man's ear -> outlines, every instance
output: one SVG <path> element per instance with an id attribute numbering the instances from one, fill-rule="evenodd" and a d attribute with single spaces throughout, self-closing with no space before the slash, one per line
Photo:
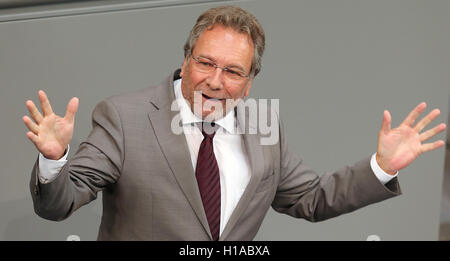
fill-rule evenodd
<path id="1" fill-rule="evenodd" d="M 187 62 L 188 64 L 187 57 L 185 57 L 184 61 L 181 68 L 180 76 L 182 79 L 185 69 L 186 71 Z"/>
<path id="2" fill-rule="evenodd" d="M 252 84 L 254 77 L 250 77 L 249 82 L 247 84 L 247 88 L 245 92 L 245 96 L 248 96 L 251 88 L 252 86 Z"/>

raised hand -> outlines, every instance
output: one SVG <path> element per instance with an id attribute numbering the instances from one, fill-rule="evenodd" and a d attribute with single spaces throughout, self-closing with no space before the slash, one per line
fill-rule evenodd
<path id="1" fill-rule="evenodd" d="M 63 156 L 65 151 L 73 136 L 74 122 L 76 112 L 78 108 L 79 100 L 75 97 L 70 100 L 67 106 L 66 116 L 62 117 L 56 115 L 53 111 L 49 101 L 45 92 L 41 90 L 38 93 L 43 116 L 39 111 L 31 100 L 26 101 L 26 105 L 33 120 L 31 120 L 27 115 L 22 118 L 25 124 L 28 128 L 27 136 L 36 147 L 46 158 L 55 160 L 59 159 Z"/>
<path id="2" fill-rule="evenodd" d="M 446 129 L 446 125 L 443 123 L 438 125 L 433 128 L 421 133 L 424 128 L 440 114 L 439 109 L 435 109 L 422 119 L 413 127 L 414 123 L 419 116 L 426 108 L 426 103 L 422 102 L 413 110 L 397 128 L 391 130 L 391 114 L 385 109 L 382 126 L 379 133 L 377 153 L 377 162 L 384 171 L 390 174 L 394 174 L 398 171 L 410 165 L 418 156 L 424 152 L 434 150 L 446 144 L 442 139 L 431 143 L 422 143 Z"/>

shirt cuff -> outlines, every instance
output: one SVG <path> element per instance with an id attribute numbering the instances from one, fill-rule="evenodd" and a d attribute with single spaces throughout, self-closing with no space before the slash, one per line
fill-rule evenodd
<path id="1" fill-rule="evenodd" d="M 69 152 L 70 146 L 68 145 L 65 155 L 60 159 L 58 160 L 53 160 L 45 158 L 42 154 L 43 153 L 39 153 L 39 181 L 43 184 L 49 183 L 55 179 L 59 173 L 61 169 L 65 164 L 67 161 L 67 157 Z"/>
<path id="2" fill-rule="evenodd" d="M 370 164 L 373 172 L 374 172 L 375 176 L 379 179 L 382 184 L 386 184 L 387 183 L 398 175 L 399 172 L 398 171 L 394 174 L 396 175 L 391 175 L 385 172 L 378 164 L 376 160 L 376 154 L 378 153 L 374 153 L 371 158 Z"/>

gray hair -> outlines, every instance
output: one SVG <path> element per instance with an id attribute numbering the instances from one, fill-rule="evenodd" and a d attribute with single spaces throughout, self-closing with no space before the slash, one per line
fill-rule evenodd
<path id="1" fill-rule="evenodd" d="M 238 32 L 247 34 L 252 39 L 254 46 L 254 53 L 250 75 L 255 76 L 261 71 L 261 60 L 265 46 L 265 36 L 263 28 L 252 14 L 236 6 L 222 6 L 220 7 L 212 8 L 206 11 L 199 16 L 196 23 L 192 29 L 184 46 L 184 54 L 186 59 L 190 55 L 191 55 L 197 41 L 200 36 L 206 29 L 210 29 L 215 25 L 222 25 L 226 27 L 232 28 Z"/>

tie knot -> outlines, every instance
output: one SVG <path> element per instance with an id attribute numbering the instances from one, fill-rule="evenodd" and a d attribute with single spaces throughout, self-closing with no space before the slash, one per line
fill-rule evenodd
<path id="1" fill-rule="evenodd" d="M 213 139 L 214 137 L 218 126 L 213 122 L 203 122 L 201 128 L 202 133 L 204 137 L 204 138 L 208 138 Z"/>
<path id="2" fill-rule="evenodd" d="M 202 129 L 202 133 L 204 137 L 204 138 L 208 138 L 213 139 L 215 135 L 215 131 L 212 133 L 208 134 L 207 131 L 203 130 Z"/>

